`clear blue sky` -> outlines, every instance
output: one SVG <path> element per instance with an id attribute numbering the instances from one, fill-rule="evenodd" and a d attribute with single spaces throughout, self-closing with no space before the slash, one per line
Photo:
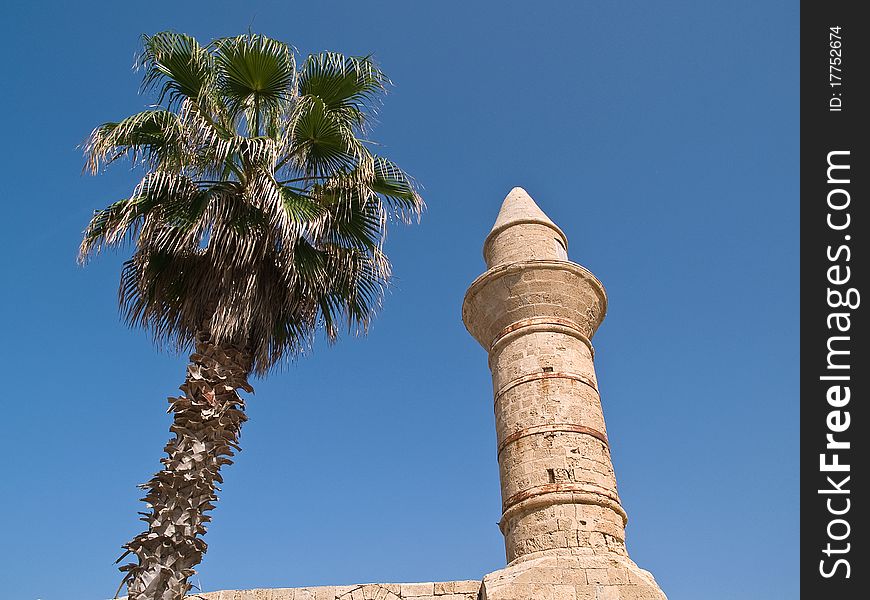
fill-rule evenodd
<path id="1" fill-rule="evenodd" d="M 140 34 L 173 28 L 206 40 L 251 29 L 290 42 L 304 54 L 323 49 L 374 55 L 395 83 L 373 137 L 421 183 L 429 208 L 420 226 L 392 228 L 388 248 L 394 261 L 395 285 L 368 338 L 343 340 L 256 384 L 238 462 L 230 468 L 207 540 L 210 548 L 197 580 L 205 590 L 367 582 L 475 579 L 504 565 L 503 540 L 496 526 L 500 504 L 490 383 L 485 354 L 464 330 L 459 309 L 466 286 L 484 269 L 480 248 L 506 192 L 522 185 L 569 237 L 571 258 L 593 270 L 609 291 L 610 311 L 596 338 L 597 366 L 620 492 L 630 518 L 627 543 L 634 561 L 653 572 L 671 600 L 792 599 L 798 595 L 798 3 L 783 1 L 469 2 L 155 2 L 20 2 L 4 9 L 3 142 L 2 361 L 5 381 L 4 470 L 0 479 L 0 596 L 17 600 L 100 600 L 112 596 L 120 578 L 113 564 L 121 545 L 139 531 L 137 485 L 156 471 L 169 424 L 165 398 L 182 382 L 185 358 L 157 354 L 146 335 L 120 324 L 115 297 L 121 255 L 106 255 L 83 269 L 74 263 L 79 236 L 93 210 L 126 195 L 135 179 L 124 165 L 99 178 L 82 176 L 79 144 L 94 126 L 143 108 L 132 66 Z"/>

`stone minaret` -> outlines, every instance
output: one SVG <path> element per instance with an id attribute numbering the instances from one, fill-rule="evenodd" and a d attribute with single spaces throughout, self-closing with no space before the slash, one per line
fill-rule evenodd
<path id="1" fill-rule="evenodd" d="M 592 337 L 605 316 L 607 300 L 603 286 L 587 269 L 567 259 L 567 238 L 522 188 L 514 188 L 507 196 L 482 249 L 488 270 L 474 281 L 466 293 L 462 314 L 467 329 L 489 354 L 489 364 L 492 375 L 502 497 L 501 530 L 505 537 L 508 567 L 484 578 L 482 597 L 488 600 L 527 600 L 531 598 L 610 599 L 665 599 L 652 576 L 629 560 L 624 543 L 627 517 L 618 495 L 593 361 Z M 543 591 L 552 586 L 557 592 Z"/>

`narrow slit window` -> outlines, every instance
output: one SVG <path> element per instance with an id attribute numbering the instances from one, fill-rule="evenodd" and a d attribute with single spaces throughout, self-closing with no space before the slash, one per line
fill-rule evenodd
<path id="1" fill-rule="evenodd" d="M 562 260 L 568 260 L 567 249 L 564 242 L 559 238 L 554 238 L 556 249 L 557 257 Z"/>

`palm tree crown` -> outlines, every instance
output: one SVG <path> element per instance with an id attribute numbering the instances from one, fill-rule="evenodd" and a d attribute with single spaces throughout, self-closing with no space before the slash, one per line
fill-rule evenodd
<path id="1" fill-rule="evenodd" d="M 328 52 L 311 55 L 297 67 L 293 49 L 281 42 L 256 34 L 220 39 L 205 47 L 188 35 L 165 32 L 145 37 L 140 66 L 144 71 L 143 90 L 156 92 L 157 104 L 142 112 L 95 128 L 85 145 L 87 169 L 96 174 L 103 166 L 126 156 L 146 171 L 131 195 L 94 214 L 80 247 L 80 261 L 105 247 L 131 241 L 134 255 L 124 263 L 118 297 L 128 323 L 149 329 L 158 341 L 189 349 L 199 333 L 208 332 L 214 342 L 243 348 L 255 372 L 261 374 L 307 345 L 320 324 L 333 340 L 345 319 L 349 328 L 364 329 L 378 306 L 391 271 L 382 246 L 389 216 L 405 221 L 419 216 L 424 204 L 407 175 L 391 161 L 373 153 L 362 136 L 389 81 L 369 57 L 350 57 Z"/>

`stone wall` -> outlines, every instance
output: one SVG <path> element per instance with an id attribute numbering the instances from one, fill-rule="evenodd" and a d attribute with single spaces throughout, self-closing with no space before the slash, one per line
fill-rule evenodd
<path id="1" fill-rule="evenodd" d="M 340 586 L 325 586 L 298 588 L 286 588 L 239 590 L 229 590 L 189 595 L 188 598 L 199 600 L 477 600 L 481 581 L 452 581 L 442 582 L 391 584 L 371 584 Z"/>

